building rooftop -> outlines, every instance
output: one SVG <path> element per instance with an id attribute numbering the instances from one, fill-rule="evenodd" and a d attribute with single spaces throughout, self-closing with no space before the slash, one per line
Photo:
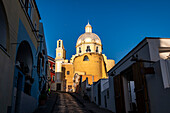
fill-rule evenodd
<path id="1" fill-rule="evenodd" d="M 170 38 L 166 38 L 154 37 L 146 37 L 137 45 L 127 54 L 117 63 L 116 63 L 114 67 L 113 67 L 107 72 L 109 73 L 116 67 L 124 60 L 125 60 L 125 58 L 129 55 L 137 48 L 144 42 L 149 39 L 150 40 L 154 39 L 158 40 L 163 39 L 170 39 Z"/>
<path id="2" fill-rule="evenodd" d="M 50 56 L 48 56 L 48 60 L 49 59 L 53 61 L 55 61 L 55 59 Z"/>

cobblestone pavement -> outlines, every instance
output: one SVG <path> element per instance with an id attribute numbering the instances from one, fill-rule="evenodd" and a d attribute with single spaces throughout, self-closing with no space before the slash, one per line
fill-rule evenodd
<path id="1" fill-rule="evenodd" d="M 85 100 L 78 94 L 74 93 L 70 93 L 75 99 L 76 97 L 77 102 L 78 100 L 80 104 L 81 103 L 86 109 L 87 110 L 91 113 L 114 113 L 106 109 L 102 108 L 101 108 L 94 103 L 91 102 L 87 100 Z"/>
<path id="2" fill-rule="evenodd" d="M 77 101 L 76 100 L 76 99 L 69 94 L 68 93 L 64 93 L 58 92 L 58 97 L 56 102 L 52 113 L 89 113 L 82 104 L 81 104 Z"/>

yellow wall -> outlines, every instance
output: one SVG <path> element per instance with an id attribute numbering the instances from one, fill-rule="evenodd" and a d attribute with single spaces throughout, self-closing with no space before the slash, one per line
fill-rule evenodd
<path id="1" fill-rule="evenodd" d="M 115 61 L 111 59 L 107 59 L 107 56 L 104 54 L 102 54 L 105 62 L 106 64 L 107 73 L 115 64 Z"/>
<path id="2" fill-rule="evenodd" d="M 84 72 L 87 74 L 85 75 L 92 76 L 94 76 L 94 82 L 95 82 L 104 77 L 105 79 L 106 75 L 106 72 L 104 63 L 104 59 L 102 55 L 103 54 L 90 53 L 86 53 L 81 56 L 79 56 L 75 57 L 73 64 L 74 64 L 74 71 Z M 84 57 L 84 56 L 88 56 L 89 60 L 90 61 L 83 61 Z M 90 84 L 92 84 L 92 82 L 91 77 L 88 78 Z M 83 77 L 82 75 L 82 80 L 85 80 L 87 76 Z"/>
<path id="3" fill-rule="evenodd" d="M 108 59 L 106 63 L 107 72 L 115 65 L 115 61 L 110 59 Z"/>
<path id="4" fill-rule="evenodd" d="M 63 71 L 63 75 L 65 76 L 66 82 L 66 91 L 68 91 L 68 85 L 72 85 L 72 88 L 74 92 L 73 79 L 74 76 L 73 71 L 73 64 L 69 63 L 65 63 L 61 65 L 63 66 L 62 67 L 66 69 Z M 69 71 L 69 75 L 67 75 L 67 71 Z"/>

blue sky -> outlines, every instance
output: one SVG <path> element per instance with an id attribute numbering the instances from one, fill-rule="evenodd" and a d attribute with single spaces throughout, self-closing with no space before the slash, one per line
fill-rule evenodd
<path id="1" fill-rule="evenodd" d="M 93 32 L 97 34 L 100 38 L 102 42 L 103 46 L 103 53 L 110 59 L 115 59 L 116 63 L 120 60 L 132 49 L 142 40 L 146 37 L 170 37 L 170 2 L 161 0 L 154 1 L 144 0 L 36 0 L 42 20 L 40 20 L 44 23 L 45 35 L 47 44 L 48 54 L 49 55 L 55 58 L 55 54 L 56 44 L 58 39 L 62 39 L 64 43 L 64 46 L 66 50 L 66 58 L 69 59 L 77 52 L 75 48 L 77 40 L 80 35 L 84 33 L 84 29 L 89 19 L 89 21 L 93 28 Z"/>

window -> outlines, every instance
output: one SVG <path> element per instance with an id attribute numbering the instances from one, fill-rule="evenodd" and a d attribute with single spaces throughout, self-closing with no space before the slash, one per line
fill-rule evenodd
<path id="1" fill-rule="evenodd" d="M 86 52 L 91 52 L 90 46 L 87 46 Z"/>
<path id="2" fill-rule="evenodd" d="M 0 40 L 0 46 L 4 48 L 3 49 L 7 50 L 6 49 L 7 37 L 7 21 L 5 11 L 2 3 L 0 1 L 0 37 L 1 35 Z"/>
<path id="3" fill-rule="evenodd" d="M 32 20 L 33 6 L 32 0 L 20 0 L 22 3 L 26 12 L 27 12 L 31 20 Z"/>
<path id="4" fill-rule="evenodd" d="M 163 82 L 164 88 L 170 88 L 170 50 L 169 52 L 168 47 L 160 47 L 159 50 L 160 62 L 160 66 L 162 78 Z"/>
<path id="5" fill-rule="evenodd" d="M 109 90 L 107 90 L 107 97 L 109 100 Z"/>
<path id="6" fill-rule="evenodd" d="M 55 65 L 53 63 L 53 71 L 55 71 Z"/>
<path id="7" fill-rule="evenodd" d="M 38 56 L 37 67 L 37 71 L 39 75 L 40 73 L 40 64 L 41 58 L 41 54 L 39 52 Z"/>
<path id="8" fill-rule="evenodd" d="M 67 71 L 67 75 L 71 74 L 70 73 L 70 71 Z"/>
<path id="9" fill-rule="evenodd" d="M 32 13 L 32 5 L 31 1 L 29 1 L 28 6 L 28 14 L 32 20 L 32 15 L 31 17 Z"/>
<path id="10" fill-rule="evenodd" d="M 165 59 L 160 59 L 160 63 L 161 69 L 162 77 L 164 88 L 170 88 L 170 62 L 169 58 Z"/>
<path id="11" fill-rule="evenodd" d="M 83 60 L 84 61 L 89 61 L 89 60 L 88 56 L 85 56 Z"/>
<path id="12" fill-rule="evenodd" d="M 28 8 L 29 0 L 25 0 L 24 7 L 25 5 L 25 10 L 28 11 Z"/>
<path id="13" fill-rule="evenodd" d="M 53 76 L 53 81 L 55 81 L 55 76 Z"/>
<path id="14" fill-rule="evenodd" d="M 47 71 L 48 61 L 46 61 L 45 73 L 47 76 Z"/>
<path id="15" fill-rule="evenodd" d="M 61 47 L 61 41 L 59 41 L 59 47 Z"/>
<path id="16" fill-rule="evenodd" d="M 96 52 L 98 52 L 98 47 L 96 47 Z"/>
<path id="17" fill-rule="evenodd" d="M 42 66 L 44 70 L 44 57 L 42 55 Z"/>
<path id="18" fill-rule="evenodd" d="M 72 85 L 68 85 L 68 88 L 72 88 Z"/>
<path id="19" fill-rule="evenodd" d="M 81 53 L 81 47 L 79 47 L 79 53 Z"/>
<path id="20" fill-rule="evenodd" d="M 74 91 L 72 89 L 72 85 L 68 85 L 68 91 L 70 92 Z"/>

